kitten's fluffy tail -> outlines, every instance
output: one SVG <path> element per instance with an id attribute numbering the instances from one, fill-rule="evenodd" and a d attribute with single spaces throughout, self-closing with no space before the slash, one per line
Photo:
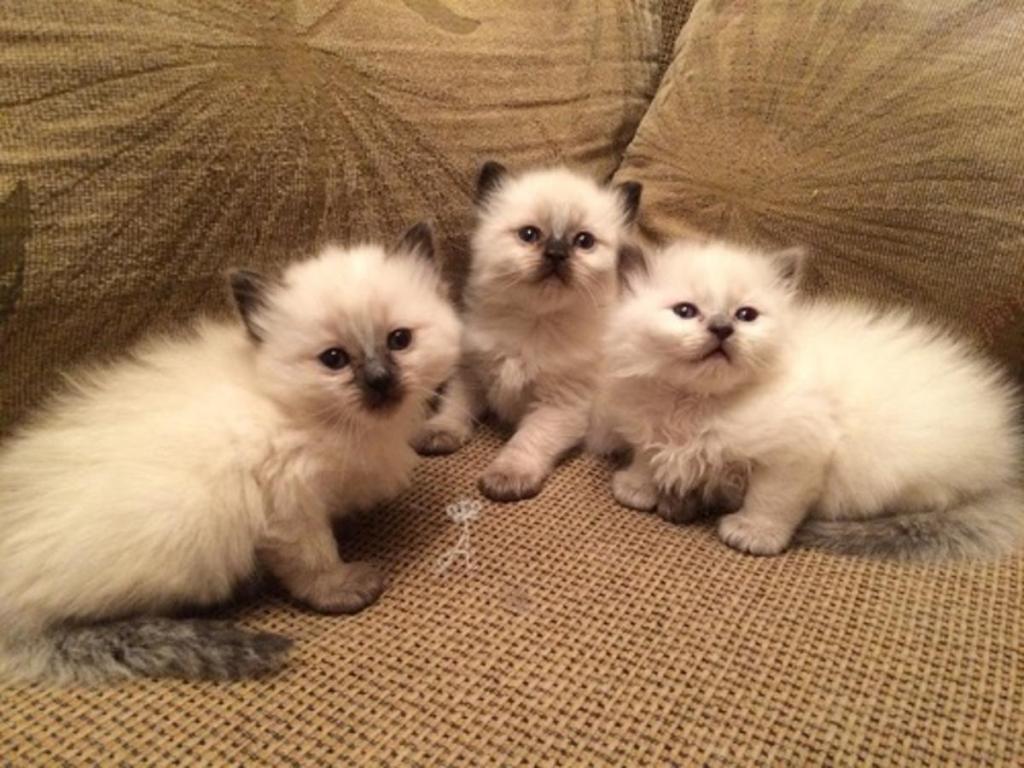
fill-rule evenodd
<path id="1" fill-rule="evenodd" d="M 1013 552 L 1024 538 L 1024 491 L 1016 488 L 1008 488 L 968 500 L 947 510 L 888 515 L 864 520 L 808 520 L 798 531 L 795 538 L 796 543 L 841 553 L 895 558 L 903 560 L 930 561 L 965 559 L 989 559 Z"/>
<path id="2" fill-rule="evenodd" d="M 226 623 L 194 619 L 146 618 L 86 626 L 57 628 L 43 635 L 5 643 L 0 650 L 0 671 L 8 678 L 28 682 L 98 684 L 138 677 L 171 677 L 188 679 L 231 680 L 257 676 L 276 670 L 285 662 L 292 641 L 280 635 L 245 630 Z"/>

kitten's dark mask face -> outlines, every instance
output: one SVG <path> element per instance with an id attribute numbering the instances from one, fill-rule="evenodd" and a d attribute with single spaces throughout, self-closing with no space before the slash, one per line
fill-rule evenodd
<path id="1" fill-rule="evenodd" d="M 384 415 L 400 406 L 406 394 L 406 388 L 403 379 L 399 353 L 413 343 L 413 332 L 406 328 L 399 328 L 388 333 L 384 346 L 367 352 L 351 354 L 342 346 L 329 347 L 319 354 L 318 360 L 326 371 L 336 375 L 341 386 L 353 388 L 358 393 L 362 406 L 370 413 Z"/>
<path id="2" fill-rule="evenodd" d="M 473 240 L 473 285 L 500 294 L 517 293 L 516 299 L 560 306 L 581 299 L 587 301 L 599 300 L 616 281 L 619 248 L 636 213 L 640 194 L 639 184 L 602 186 L 589 179 L 564 169 L 548 169 L 511 177 L 498 165 L 490 162 L 481 170 L 476 197 L 480 218 Z"/>
<path id="3" fill-rule="evenodd" d="M 281 279 L 271 282 L 244 271 L 231 275 L 232 292 L 255 353 L 255 373 L 261 385 L 292 417 L 330 429 L 350 426 L 373 430 L 407 423 L 406 415 L 416 412 L 449 375 L 458 357 L 460 325 L 431 261 L 433 239 L 428 225 L 416 225 L 393 250 L 367 244 L 350 248 L 328 247 L 315 257 L 292 264 Z"/>
<path id="4" fill-rule="evenodd" d="M 531 256 L 536 262 L 532 277 L 535 283 L 550 283 L 571 286 L 580 268 L 579 261 L 585 254 L 593 251 L 597 243 L 596 238 L 591 232 L 582 229 L 568 237 L 563 233 L 545 233 L 540 227 L 533 225 L 526 225 L 517 229 L 516 236 L 522 244 L 531 248 L 533 252 Z"/>
<path id="5" fill-rule="evenodd" d="M 691 360 L 696 363 L 722 362 L 727 364 L 732 363 L 737 355 L 737 344 L 742 352 L 744 326 L 756 321 L 760 314 L 756 308 L 749 306 L 740 306 L 731 315 L 727 312 L 716 312 L 705 316 L 694 303 L 687 301 L 678 303 L 672 306 L 672 312 L 684 321 L 692 321 L 696 328 L 693 332 L 698 338 L 698 343 L 703 342 L 698 348 Z"/>
<path id="6" fill-rule="evenodd" d="M 666 248 L 656 257 L 652 271 L 616 312 L 607 339 L 610 369 L 624 376 L 648 378 L 690 392 L 710 394 L 725 393 L 763 378 L 776 364 L 787 341 L 787 325 L 801 257 L 782 251 L 767 257 L 722 244 L 689 244 L 684 242 Z"/>

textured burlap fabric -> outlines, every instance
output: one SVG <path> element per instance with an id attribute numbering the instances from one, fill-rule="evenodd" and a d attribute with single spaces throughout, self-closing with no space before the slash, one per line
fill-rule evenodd
<path id="1" fill-rule="evenodd" d="M 771 245 L 806 244 L 814 255 L 811 286 L 815 289 L 912 304 L 949 320 L 993 349 L 1024 379 L 1024 73 L 1024 5 L 1011 1 L 887 2 L 880 0 L 747 0 L 705 0 L 696 4 L 677 44 L 676 55 L 625 159 L 619 177 L 645 183 L 644 223 L 657 237 L 700 232 Z"/>
<path id="2" fill-rule="evenodd" d="M 231 0 L 217 3 L 163 0 L 129 3 L 108 0 L 11 0 L 0 5 L 0 204 L 18 186 L 17 221 L 4 225 L 0 269 L 0 329 L 4 344 L 0 380 L 0 428 L 11 423 L 48 388 L 53 372 L 100 353 L 118 352 L 151 327 L 171 327 L 222 299 L 221 271 L 229 265 L 273 265 L 328 240 L 395 237 L 423 216 L 438 219 L 453 273 L 463 261 L 473 174 L 480 161 L 496 155 L 514 167 L 564 160 L 606 178 L 614 170 L 657 86 L 661 42 L 660 3 L 601 0 L 582 9 L 551 2 L 482 3 L 422 0 L 383 3 L 366 0 Z M 30 230 L 24 251 L 11 257 L 7 238 Z"/>
<path id="3" fill-rule="evenodd" d="M 669 0 L 661 7 L 661 41 L 659 62 L 661 66 L 662 75 L 674 59 L 676 42 L 680 39 L 679 33 L 688 19 L 696 0 Z"/>
<path id="4" fill-rule="evenodd" d="M 644 764 L 779 765 L 1020 765 L 1024 758 L 1024 561 L 950 567 L 903 566 L 799 551 L 764 560 L 731 552 L 705 527 L 678 527 L 617 507 L 609 497 L 607 468 L 585 457 L 571 460 L 536 501 L 504 506 L 487 503 L 471 529 L 472 567 L 438 575 L 437 562 L 458 539 L 458 527 L 445 518 L 444 506 L 462 497 L 479 498 L 473 483 L 498 444 L 486 434 L 455 457 L 427 461 L 407 499 L 352 529 L 348 554 L 377 558 L 387 565 L 394 581 L 380 603 L 354 618 L 317 616 L 281 603 L 258 603 L 240 619 L 293 636 L 297 643 L 291 666 L 277 678 L 232 685 L 144 682 L 101 690 L 0 689 L 0 763 L 19 765 L 160 763 L 314 765 Z"/>

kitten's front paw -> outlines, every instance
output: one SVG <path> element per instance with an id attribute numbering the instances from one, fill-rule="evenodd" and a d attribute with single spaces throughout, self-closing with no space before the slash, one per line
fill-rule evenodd
<path id="1" fill-rule="evenodd" d="M 313 609 L 326 613 L 339 614 L 353 614 L 375 602 L 384 591 L 387 585 L 386 577 L 381 570 L 371 563 L 364 562 L 343 563 L 343 567 L 333 573 L 320 577 L 311 593 L 307 596 L 306 601 Z"/>
<path id="2" fill-rule="evenodd" d="M 617 502 L 626 507 L 641 511 L 651 511 L 657 503 L 657 490 L 653 483 L 645 478 L 639 478 L 627 469 L 615 472 L 612 479 L 612 489 L 613 495 Z"/>
<path id="3" fill-rule="evenodd" d="M 656 512 L 665 521 L 676 524 L 683 524 L 692 522 L 705 513 L 704 505 L 700 495 L 697 491 L 691 490 L 681 495 L 674 492 L 661 493 L 658 498 Z"/>
<path id="4" fill-rule="evenodd" d="M 777 555 L 786 549 L 792 537 L 792 531 L 787 528 L 752 518 L 741 511 L 722 517 L 718 524 L 718 532 L 721 539 L 731 547 L 745 553 L 766 556 Z"/>
<path id="5" fill-rule="evenodd" d="M 454 453 L 467 442 L 469 435 L 460 433 L 444 427 L 434 426 L 427 424 L 413 440 L 413 447 L 420 455 L 429 456 L 444 455 Z"/>
<path id="6" fill-rule="evenodd" d="M 479 481 L 479 488 L 486 497 L 494 501 L 505 502 L 523 500 L 537 495 L 544 483 L 545 475 L 531 470 L 525 470 L 496 461 L 484 472 Z"/>

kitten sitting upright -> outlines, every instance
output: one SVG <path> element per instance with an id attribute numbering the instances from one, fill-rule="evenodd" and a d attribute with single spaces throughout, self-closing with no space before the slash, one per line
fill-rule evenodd
<path id="1" fill-rule="evenodd" d="M 783 551 L 793 540 L 851 553 L 863 552 L 910 558 L 979 557 L 1013 551 L 1024 533 L 1024 497 L 1020 485 L 1022 442 L 1019 401 L 1005 374 L 947 333 L 914 320 L 906 312 L 885 312 L 853 302 L 797 300 L 796 291 L 803 257 L 796 251 L 767 255 L 721 244 L 702 245 L 677 243 L 654 257 L 649 275 L 614 315 L 607 338 L 609 375 L 600 401 L 611 408 L 615 426 L 634 448 L 633 464 L 613 477 L 614 496 L 627 507 L 658 510 L 665 518 L 681 523 L 710 508 L 728 513 L 717 522 L 720 536 L 730 547 L 767 556 Z"/>
<path id="2" fill-rule="evenodd" d="M 434 246 L 429 228 L 420 224 L 390 253 L 377 246 L 331 249 L 287 269 L 278 281 L 240 270 L 231 276 L 231 286 L 244 323 L 203 322 L 188 338 L 151 340 L 124 361 L 75 376 L 73 387 L 0 451 L 0 673 L 19 679 L 94 682 L 137 676 L 167 676 L 228 679 L 261 673 L 279 666 L 289 643 L 284 638 L 205 621 L 164 618 L 178 608 L 222 602 L 261 565 L 269 570 L 296 599 L 319 611 L 350 613 L 375 600 L 384 588 L 384 577 L 370 564 L 340 560 L 330 518 L 392 497 L 406 485 L 416 457 L 408 443 L 422 423 L 430 394 L 450 375 L 458 356 L 459 325 L 430 260 Z"/>
<path id="3" fill-rule="evenodd" d="M 450 384 L 438 412 L 428 423 L 416 446 L 422 453 L 445 453 L 458 449 L 471 435 L 474 421 L 488 406 L 500 420 L 516 426 L 516 431 L 480 479 L 481 491 L 493 500 L 508 501 L 535 496 L 560 457 L 580 441 L 586 431 L 600 352 L 600 341 L 606 315 L 618 293 L 617 271 L 629 229 L 637 213 L 642 186 L 633 182 L 604 188 L 590 179 L 563 168 L 534 171 L 514 177 L 499 163 L 487 162 L 480 171 L 476 191 L 479 220 L 472 239 L 472 264 L 466 292 L 462 370 Z"/>

